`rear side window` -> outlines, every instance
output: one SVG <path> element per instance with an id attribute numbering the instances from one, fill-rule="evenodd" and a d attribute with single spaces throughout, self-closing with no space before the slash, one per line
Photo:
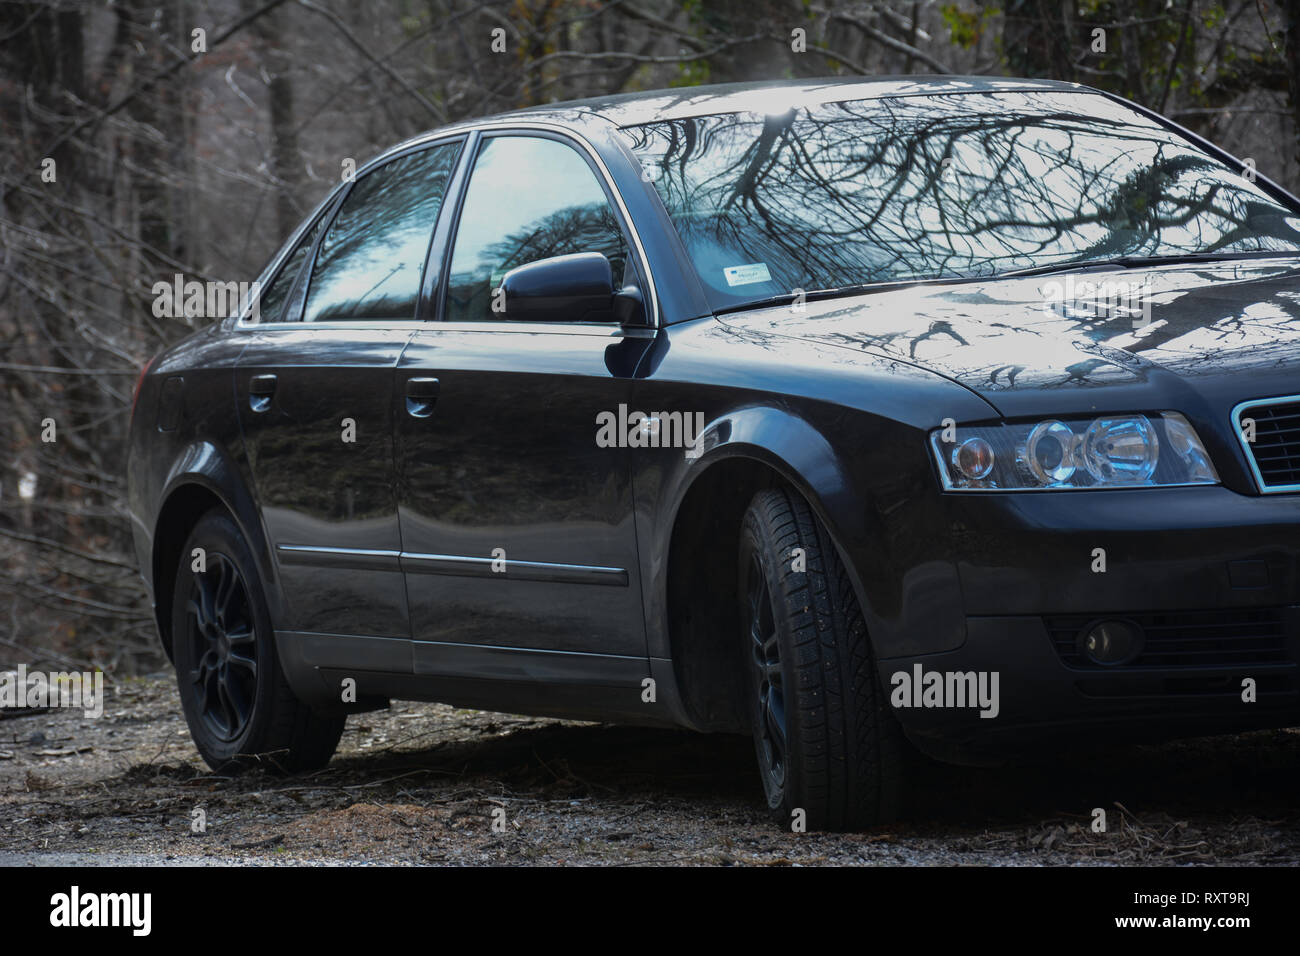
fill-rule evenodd
<path id="1" fill-rule="evenodd" d="M 413 320 L 430 240 L 460 145 L 452 142 L 401 156 L 361 177 L 349 193 L 320 244 L 307 295 L 304 320 L 310 322 L 351 319 L 386 320 Z"/>
<path id="2" fill-rule="evenodd" d="M 445 319 L 449 321 L 501 320 L 504 316 L 491 310 L 492 295 L 507 271 L 530 262 L 573 253 L 600 252 L 610 260 L 615 288 L 622 286 L 629 248 L 602 187 L 593 170 L 574 148 L 552 139 L 511 135 L 489 138 L 477 156 L 460 216 L 449 272 Z"/>
<path id="3" fill-rule="evenodd" d="M 295 297 L 297 308 L 288 303 L 296 281 L 328 217 L 323 215 L 306 233 L 286 259 L 283 267 L 261 295 L 258 305 L 259 310 L 257 320 L 262 323 L 297 321 L 301 313 L 301 296 Z"/>

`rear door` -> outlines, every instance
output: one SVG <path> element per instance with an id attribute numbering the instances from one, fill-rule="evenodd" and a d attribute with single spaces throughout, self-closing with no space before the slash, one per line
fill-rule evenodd
<path id="1" fill-rule="evenodd" d="M 300 271 L 269 286 L 263 297 L 262 321 L 250 328 L 236 377 L 237 403 L 266 531 L 276 557 L 284 601 L 280 632 L 307 642 L 306 657 L 319 666 L 410 673 L 409 622 L 399 556 L 401 545 L 395 489 L 392 418 L 395 366 L 414 329 L 416 307 L 433 230 L 462 143 L 453 140 L 408 151 L 358 176 L 327 225 L 318 228 L 296 256 Z"/>
<path id="2" fill-rule="evenodd" d="M 403 558 L 411 611 L 415 673 L 429 676 L 519 681 L 519 691 L 631 711 L 640 706 L 640 682 L 648 673 L 627 447 L 603 447 L 597 440 L 597 417 L 627 404 L 633 372 L 653 333 L 650 328 L 570 321 L 515 323 L 493 307 L 493 294 L 506 270 L 539 259 L 579 252 L 602 252 L 612 261 L 615 284 L 642 282 L 619 217 L 593 159 L 567 139 L 503 131 L 480 138 L 450 245 L 442 317 L 415 335 L 399 362 L 396 420 Z"/>

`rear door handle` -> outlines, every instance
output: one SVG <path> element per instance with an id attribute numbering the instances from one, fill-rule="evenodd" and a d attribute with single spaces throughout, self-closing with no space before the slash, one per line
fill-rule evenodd
<path id="1" fill-rule="evenodd" d="M 440 384 L 439 379 L 430 377 L 414 377 L 407 380 L 406 385 L 406 407 L 409 415 L 419 418 L 429 417 L 432 413 L 440 392 Z"/>
<path id="2" fill-rule="evenodd" d="M 249 384 L 249 398 L 250 408 L 256 412 L 264 412 L 269 408 L 277 386 L 277 376 L 273 374 L 262 374 L 251 377 Z"/>

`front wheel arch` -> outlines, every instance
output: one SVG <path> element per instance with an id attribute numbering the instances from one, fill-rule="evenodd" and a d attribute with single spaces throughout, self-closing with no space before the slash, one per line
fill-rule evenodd
<path id="1" fill-rule="evenodd" d="M 864 612 L 870 607 L 863 584 L 838 539 L 835 529 L 815 491 L 790 464 L 763 450 L 727 446 L 713 450 L 706 467 L 692 480 L 677 506 L 667 549 L 666 575 L 662 589 L 662 625 L 666 628 L 677 692 L 693 727 L 712 732 L 749 733 L 743 700 L 744 689 L 730 637 L 740 625 L 736 610 L 739 589 L 734 558 L 744 516 L 754 493 L 767 488 L 786 487 L 805 500 L 828 534 Z"/>

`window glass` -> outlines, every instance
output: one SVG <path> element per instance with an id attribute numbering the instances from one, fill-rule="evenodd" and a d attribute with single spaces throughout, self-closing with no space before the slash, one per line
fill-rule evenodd
<path id="1" fill-rule="evenodd" d="M 295 279 L 301 271 L 315 241 L 327 220 L 328 215 L 323 215 L 306 233 L 286 259 L 280 271 L 260 295 L 258 315 L 256 321 L 267 323 L 286 321 L 296 321 L 301 315 L 300 309 L 288 308 L 288 298 L 293 289 Z M 301 296 L 298 302 L 301 306 Z"/>
<path id="2" fill-rule="evenodd" d="M 1035 91 L 904 96 L 804 106 L 781 113 L 734 113 L 657 122 L 629 129 L 637 157 L 662 198 L 715 309 L 734 307 L 797 290 L 836 290 L 870 283 L 984 276 L 1036 267 L 1065 265 L 1121 256 L 1164 257 L 1206 253 L 1300 252 L 1300 220 L 1296 212 L 1201 148 L 1138 112 L 1099 95 L 1077 92 Z"/>
<path id="3" fill-rule="evenodd" d="M 453 142 L 402 156 L 361 177 L 350 192 L 321 243 L 311 277 L 305 312 L 305 322 L 345 319 L 413 320 L 430 239 L 460 145 Z"/>
<path id="4" fill-rule="evenodd" d="M 475 162 L 458 227 L 449 274 L 446 315 L 448 321 L 504 319 L 503 315 L 492 311 L 492 294 L 507 271 L 529 262 L 572 253 L 600 252 L 610 259 L 615 288 L 622 286 L 627 262 L 627 245 L 595 172 L 575 149 L 556 140 L 521 136 L 500 136 L 487 139 Z"/>

